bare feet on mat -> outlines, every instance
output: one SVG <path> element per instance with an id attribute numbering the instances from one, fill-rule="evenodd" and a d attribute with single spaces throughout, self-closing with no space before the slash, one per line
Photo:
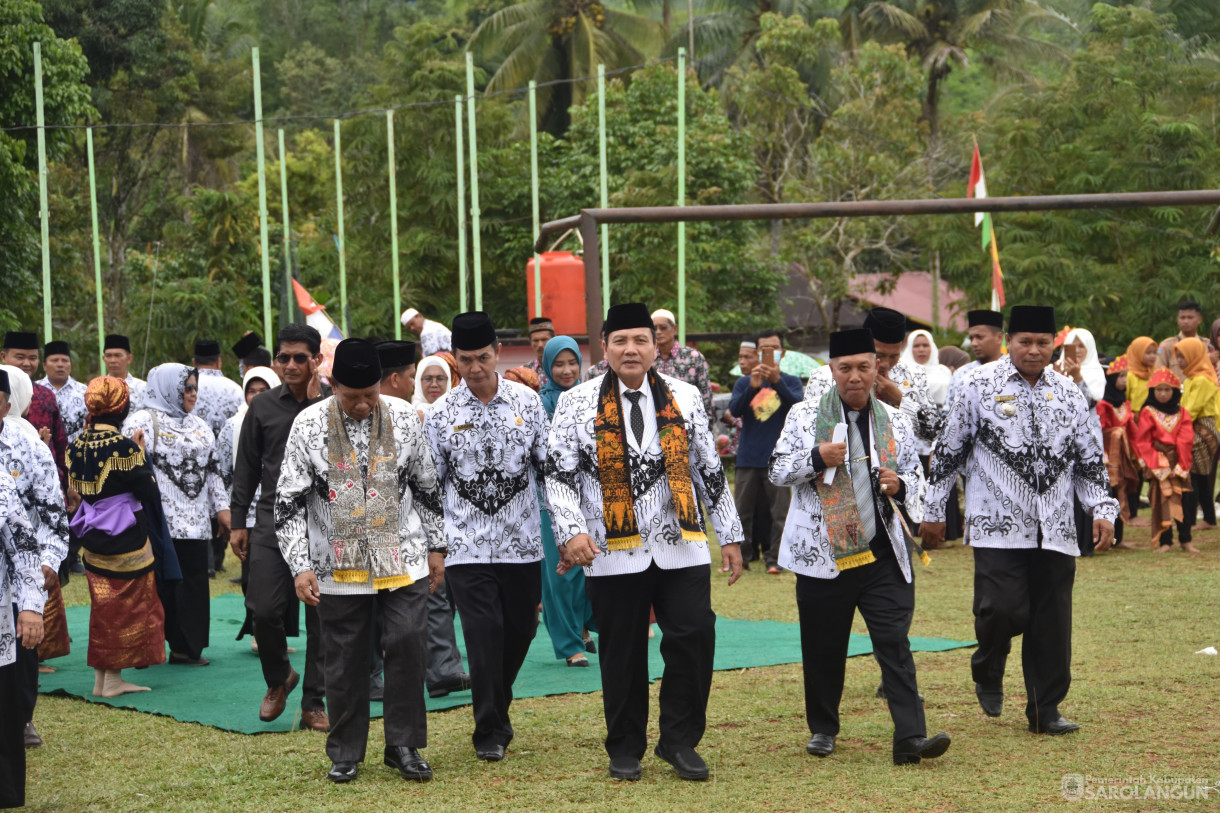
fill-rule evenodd
<path id="1" fill-rule="evenodd" d="M 123 680 L 120 670 L 108 670 L 105 674 L 101 696 L 108 698 L 116 697 L 124 694 L 151 691 L 150 687 L 136 685 Z"/>
<path id="2" fill-rule="evenodd" d="M 1194 546 L 1193 543 L 1183 543 L 1181 547 L 1183 551 L 1193 554 L 1198 555 L 1202 552 Z"/>

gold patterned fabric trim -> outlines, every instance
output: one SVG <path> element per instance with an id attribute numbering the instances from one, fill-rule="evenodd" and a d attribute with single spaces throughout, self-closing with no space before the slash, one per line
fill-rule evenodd
<path id="1" fill-rule="evenodd" d="M 80 549 L 85 563 L 95 570 L 118 574 L 133 573 L 146 570 L 154 565 L 154 557 L 150 541 L 146 540 L 141 549 L 127 553 L 111 555 L 99 555 L 84 548 Z"/>
<path id="2" fill-rule="evenodd" d="M 146 461 L 145 452 L 132 442 L 124 443 L 127 439 L 114 428 L 106 425 L 96 425 L 86 429 L 65 451 L 65 463 L 68 470 L 70 486 L 81 495 L 95 496 L 101 492 L 109 475 L 114 471 L 131 471 L 144 465 Z M 122 449 L 130 444 L 131 448 Z"/>

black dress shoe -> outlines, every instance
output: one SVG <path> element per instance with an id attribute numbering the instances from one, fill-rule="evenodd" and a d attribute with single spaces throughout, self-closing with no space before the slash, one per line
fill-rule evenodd
<path id="1" fill-rule="evenodd" d="M 618 780 L 636 781 L 640 779 L 642 774 L 641 764 L 639 760 L 632 757 L 615 757 L 610 760 L 609 771 L 611 778 Z"/>
<path id="2" fill-rule="evenodd" d="M 682 779 L 696 781 L 708 780 L 709 772 L 707 765 L 694 749 L 686 746 L 668 747 L 658 744 L 654 750 L 655 755 L 673 766 L 676 772 Z"/>
<path id="3" fill-rule="evenodd" d="M 976 695 L 981 708 L 988 717 L 998 717 L 1002 715 L 1003 701 L 1003 694 L 1002 687 L 993 688 L 985 687 L 981 684 L 977 683 L 975 685 Z"/>
<path id="4" fill-rule="evenodd" d="M 384 753 L 384 764 L 389 767 L 397 769 L 404 779 L 423 782 L 431 780 L 433 776 L 432 769 L 415 748 L 403 746 L 386 746 Z"/>
<path id="5" fill-rule="evenodd" d="M 476 748 L 476 754 L 477 758 L 484 761 L 493 762 L 503 761 L 505 754 L 505 746 L 501 745 L 494 745 L 481 748 Z"/>
<path id="6" fill-rule="evenodd" d="M 454 692 L 466 691 L 470 689 L 470 675 L 465 673 L 461 673 L 442 679 L 428 688 L 428 696 L 432 698 L 437 698 L 446 696 Z"/>
<path id="7" fill-rule="evenodd" d="M 328 779 L 334 783 L 340 784 L 349 782 L 356 778 L 358 769 L 356 763 L 352 762 L 334 762 L 327 775 Z"/>
<path id="8" fill-rule="evenodd" d="M 1040 726 L 1032 722 L 1029 725 L 1029 730 L 1033 733 L 1041 733 L 1051 735 L 1061 735 L 1076 731 L 1080 729 L 1080 725 L 1060 716 L 1057 719 L 1043 723 Z"/>
<path id="9" fill-rule="evenodd" d="M 932 759 L 943 755 L 948 749 L 951 743 L 950 737 L 944 733 L 940 733 L 931 738 L 919 737 L 913 737 L 905 739 L 895 744 L 893 750 L 893 761 L 894 765 L 917 764 L 923 759 Z"/>
<path id="10" fill-rule="evenodd" d="M 835 743 L 835 736 L 826 734 L 819 733 L 812 736 L 806 746 L 806 750 L 809 754 L 820 757 L 825 757 L 833 754 Z"/>

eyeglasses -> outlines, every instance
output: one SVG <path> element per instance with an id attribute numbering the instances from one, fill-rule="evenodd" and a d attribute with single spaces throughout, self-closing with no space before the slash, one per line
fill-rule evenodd
<path id="1" fill-rule="evenodd" d="M 186 384 L 184 390 L 185 393 L 194 393 L 198 391 L 198 386 L 193 384 Z"/>
<path id="2" fill-rule="evenodd" d="M 304 353 L 291 354 L 281 353 L 276 356 L 276 361 L 282 365 L 286 365 L 292 362 L 302 366 L 308 363 L 311 358 L 310 354 Z"/>

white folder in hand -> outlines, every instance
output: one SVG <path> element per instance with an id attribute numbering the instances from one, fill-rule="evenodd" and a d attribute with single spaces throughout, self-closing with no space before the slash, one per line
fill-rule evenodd
<path id="1" fill-rule="evenodd" d="M 847 440 L 847 432 L 848 428 L 846 423 L 839 423 L 834 428 L 831 440 L 832 443 L 845 443 Z M 824 474 L 824 485 L 832 485 L 838 467 L 827 468 Z"/>

